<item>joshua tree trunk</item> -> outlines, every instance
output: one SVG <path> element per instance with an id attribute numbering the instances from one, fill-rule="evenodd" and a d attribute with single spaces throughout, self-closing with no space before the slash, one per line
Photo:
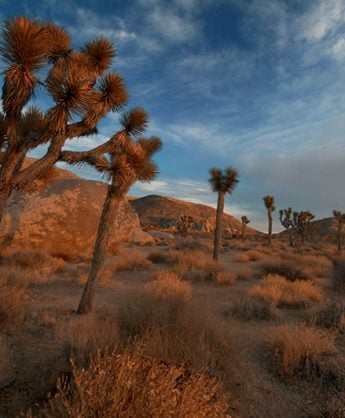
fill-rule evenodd
<path id="1" fill-rule="evenodd" d="M 270 245 L 271 247 L 272 241 L 272 212 L 269 208 L 268 213 L 268 220 L 269 224 L 268 231 L 268 245 Z"/>
<path id="2" fill-rule="evenodd" d="M 106 257 L 106 254 L 109 241 L 112 234 L 112 228 L 114 219 L 119 206 L 123 198 L 124 194 L 117 191 L 113 185 L 109 185 L 98 229 L 93 255 L 92 262 L 87 282 L 82 295 L 78 310 L 78 314 L 85 314 L 91 311 L 93 306 L 93 300 L 95 291 L 95 287 L 98 275 Z"/>
<path id="3" fill-rule="evenodd" d="M 289 244 L 292 248 L 293 246 L 293 239 L 292 235 L 293 233 L 291 229 L 288 230 L 289 242 Z"/>
<path id="4" fill-rule="evenodd" d="M 340 222 L 338 223 L 337 236 L 338 252 L 341 253 L 342 249 L 342 233 L 341 235 L 342 230 L 342 226 Z"/>
<path id="5" fill-rule="evenodd" d="M 219 192 L 218 195 L 217 207 L 216 218 L 215 234 L 214 239 L 214 243 L 213 260 L 218 260 L 220 247 L 222 242 L 222 231 L 223 221 L 224 201 L 225 193 L 223 192 Z"/>
<path id="6" fill-rule="evenodd" d="M 241 237 L 242 243 L 244 241 L 245 231 L 245 227 L 246 226 L 242 225 L 242 230 Z"/>

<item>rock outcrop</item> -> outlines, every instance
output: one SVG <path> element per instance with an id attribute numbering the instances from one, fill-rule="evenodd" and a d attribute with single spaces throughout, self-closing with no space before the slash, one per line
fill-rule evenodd
<path id="1" fill-rule="evenodd" d="M 91 255 L 106 193 L 106 183 L 82 179 L 66 170 L 57 169 L 57 173 L 53 181 L 41 190 L 30 193 L 15 191 L 8 202 L 0 232 L 0 243 L 2 247 L 27 248 L 40 250 L 68 257 L 87 257 Z M 152 237 L 141 230 L 138 217 L 128 202 L 123 203 L 114 221 L 113 236 L 110 248 L 110 252 L 115 249 L 120 241 L 130 240 L 131 234 L 135 243 L 154 241 Z"/>

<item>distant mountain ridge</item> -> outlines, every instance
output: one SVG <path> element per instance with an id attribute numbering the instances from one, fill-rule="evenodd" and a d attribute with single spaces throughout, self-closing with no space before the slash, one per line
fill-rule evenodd
<path id="1" fill-rule="evenodd" d="M 155 195 L 149 195 L 139 198 L 130 200 L 129 202 L 139 216 L 141 226 L 145 229 L 153 229 L 172 230 L 176 229 L 176 224 L 182 215 L 191 216 L 194 220 L 193 231 L 208 232 L 213 231 L 216 212 L 215 209 L 209 206 L 185 201 L 174 198 Z M 224 213 L 224 229 L 232 234 L 240 234 L 242 226 L 241 222 L 231 215 Z M 263 234 L 247 225 L 246 231 L 247 235 Z"/>

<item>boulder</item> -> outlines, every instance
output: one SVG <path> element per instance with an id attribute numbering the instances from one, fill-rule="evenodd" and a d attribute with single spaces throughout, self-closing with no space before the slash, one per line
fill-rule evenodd
<path id="1" fill-rule="evenodd" d="M 51 254 L 74 258 L 79 256 L 88 258 L 92 253 L 99 221 L 106 193 L 107 187 L 105 183 L 82 179 L 72 174 L 70 176 L 66 175 L 66 170 L 60 170 L 65 172 L 64 176 L 59 176 L 42 190 L 26 193 L 17 191 L 13 193 L 8 202 L 0 232 L 0 243 L 6 247 L 33 249 L 42 250 Z M 124 200 L 114 220 L 113 232 L 110 247 L 116 248 L 116 244 L 127 239 L 132 231 L 140 229 L 140 225 L 138 217 L 128 202 Z M 135 242 L 140 242 L 139 233 L 136 232 Z M 147 242 L 148 237 L 141 237 Z"/>

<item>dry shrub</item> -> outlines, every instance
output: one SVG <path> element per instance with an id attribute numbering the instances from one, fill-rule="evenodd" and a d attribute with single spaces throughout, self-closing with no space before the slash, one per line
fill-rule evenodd
<path id="1" fill-rule="evenodd" d="M 26 286 L 22 283 L 16 283 L 17 276 L 10 276 L 6 277 L 3 273 L 2 275 L 0 285 L 0 331 L 13 327 L 23 320 L 25 304 L 29 297 L 28 295 Z"/>
<path id="2" fill-rule="evenodd" d="M 192 290 L 191 285 L 187 283 L 182 281 L 175 273 L 167 271 L 160 271 L 154 279 L 154 280 L 149 282 L 145 284 L 145 289 L 146 293 L 155 299 L 162 301 L 166 300 L 170 303 L 180 303 L 184 304 L 189 302 L 192 298 Z"/>
<path id="3" fill-rule="evenodd" d="M 345 292 L 345 261 L 344 259 L 340 259 L 335 262 L 334 267 L 334 271 L 332 279 L 333 279 L 333 283 L 334 289 L 341 292 Z"/>
<path id="4" fill-rule="evenodd" d="M 219 324 L 201 312 L 200 308 L 196 308 L 190 300 L 191 290 L 186 285 L 172 278 L 174 285 L 159 284 L 154 282 L 146 287 L 143 292 L 134 295 L 120 307 L 118 315 L 118 326 L 122 340 L 128 348 L 128 342 L 140 342 L 142 353 L 150 358 L 164 361 L 174 364 L 186 364 L 196 371 L 206 371 L 211 375 L 227 380 L 232 378 L 230 371 L 232 352 L 229 342 L 228 332 Z M 163 292 L 167 286 L 170 291 Z"/>
<path id="5" fill-rule="evenodd" d="M 50 280 L 53 274 L 57 273 L 65 268 L 66 263 L 63 259 L 55 257 L 43 252 L 37 251 L 26 251 L 20 250 L 18 251 L 11 251 L 1 256 L 0 261 L 0 265 L 7 267 L 12 267 L 21 272 L 23 278 L 27 279 L 27 284 L 37 284 L 44 283 Z"/>
<path id="6" fill-rule="evenodd" d="M 167 254 L 168 253 L 157 250 L 153 250 L 147 257 L 147 259 L 151 262 L 155 264 L 162 264 L 167 262 Z"/>
<path id="7" fill-rule="evenodd" d="M 123 253 L 120 259 L 116 264 L 115 271 L 137 271 L 149 269 L 151 268 L 151 263 L 141 252 L 137 250 L 132 251 Z"/>
<path id="8" fill-rule="evenodd" d="M 251 261 L 248 255 L 248 252 L 242 252 L 240 253 L 236 253 L 233 258 L 233 261 L 236 262 L 243 262 L 243 263 Z"/>
<path id="9" fill-rule="evenodd" d="M 305 275 L 310 277 L 314 276 L 321 277 L 327 277 L 330 275 L 333 266 L 331 261 L 327 257 L 319 255 L 304 255 L 295 260 L 300 266 Z"/>
<path id="10" fill-rule="evenodd" d="M 207 241 L 194 238 L 190 237 L 187 238 L 183 239 L 176 239 L 175 249 L 178 250 L 184 250 L 201 251 L 205 253 L 209 254 L 212 252 L 213 246 L 212 242 L 208 240 Z"/>
<path id="11" fill-rule="evenodd" d="M 215 260 L 204 260 L 202 269 L 198 270 L 182 271 L 183 277 L 186 279 L 196 281 L 216 281 L 218 274 L 223 273 L 225 269 L 222 264 Z"/>
<path id="12" fill-rule="evenodd" d="M 13 379 L 14 377 L 14 372 L 9 350 L 6 342 L 4 337 L 0 335 L 0 389 L 4 386 L 8 385 Z"/>
<path id="13" fill-rule="evenodd" d="M 62 381 L 59 386 L 56 396 L 49 401 L 49 405 L 45 408 L 44 416 L 49 417 L 73 418 L 86 417 L 156 417 L 227 417 L 228 404 L 217 380 L 198 373 L 191 372 L 184 366 L 168 365 L 162 362 L 127 353 L 116 355 L 115 353 L 102 356 L 98 353 L 87 369 L 80 369 L 72 362 L 72 382 Z"/>
<path id="14" fill-rule="evenodd" d="M 323 402 L 318 402 L 314 407 L 311 413 L 312 418 L 345 418 L 345 393 L 339 393 L 335 394 L 325 401 Z"/>
<path id="15" fill-rule="evenodd" d="M 56 334 L 58 341 L 62 343 L 65 354 L 67 359 L 74 358 L 83 365 L 87 364 L 91 354 L 95 354 L 99 350 L 112 350 L 117 346 L 119 339 L 118 328 L 115 321 L 105 314 L 101 314 L 89 313 L 90 314 L 74 316 L 66 322 L 60 323 L 56 330 Z"/>
<path id="16" fill-rule="evenodd" d="M 248 250 L 248 251 L 235 254 L 234 258 L 232 259 L 236 262 L 242 262 L 257 261 L 261 261 L 266 258 L 266 255 L 262 252 L 264 251 L 252 250 Z"/>
<path id="17" fill-rule="evenodd" d="M 189 272 L 194 270 L 203 269 L 205 266 L 205 255 L 203 252 L 199 251 L 180 252 L 175 250 L 170 250 L 167 257 L 167 262 L 175 267 L 176 270 L 180 273 L 184 273 Z"/>
<path id="18" fill-rule="evenodd" d="M 273 312 L 271 304 L 261 300 L 256 300 L 246 299 L 237 303 L 233 306 L 232 313 L 236 318 L 246 320 L 272 320 L 275 316 Z"/>
<path id="19" fill-rule="evenodd" d="M 312 281 L 299 281 L 291 282 L 285 279 L 284 277 L 272 274 L 268 274 L 263 280 L 263 283 L 250 289 L 249 294 L 251 298 L 262 300 L 278 307 L 305 307 L 311 302 L 321 302 L 323 299 L 323 295 L 320 289 L 315 286 Z"/>
<path id="20" fill-rule="evenodd" d="M 300 268 L 295 264 L 291 262 L 284 262 L 282 263 L 265 263 L 261 265 L 261 273 L 264 277 L 269 274 L 282 276 L 286 279 L 290 281 L 303 280 L 308 280 L 310 277 Z"/>
<path id="21" fill-rule="evenodd" d="M 121 306 L 118 315 L 120 331 L 127 338 L 135 337 L 142 334 L 150 327 L 168 327 L 178 324 L 184 315 L 185 309 L 192 296 L 192 290 L 189 284 L 180 280 L 174 273 L 161 271 L 153 281 L 146 283 L 143 292 L 139 292 Z"/>
<path id="22" fill-rule="evenodd" d="M 250 279 L 253 275 L 252 271 L 248 268 L 244 267 L 245 268 L 238 268 L 234 270 L 235 274 L 236 274 L 236 278 L 237 280 L 241 280 L 245 281 Z"/>
<path id="23" fill-rule="evenodd" d="M 313 321 L 314 321 L 316 325 L 323 327 L 337 330 L 341 332 L 345 332 L 345 304 L 343 303 L 330 302 L 330 303 L 317 313 Z"/>
<path id="24" fill-rule="evenodd" d="M 280 325 L 273 329 L 270 338 L 270 354 L 273 354 L 275 361 L 275 368 L 281 375 L 289 377 L 296 376 L 307 378 L 320 377 L 324 363 L 324 357 L 336 353 L 335 340 L 335 336 L 329 332 L 313 327 L 309 327 L 305 325 L 286 325 Z"/>
<path id="25" fill-rule="evenodd" d="M 235 282 L 237 278 L 237 274 L 235 272 L 223 271 L 219 271 L 215 276 L 215 280 L 216 284 L 221 285 L 233 285 Z"/>

